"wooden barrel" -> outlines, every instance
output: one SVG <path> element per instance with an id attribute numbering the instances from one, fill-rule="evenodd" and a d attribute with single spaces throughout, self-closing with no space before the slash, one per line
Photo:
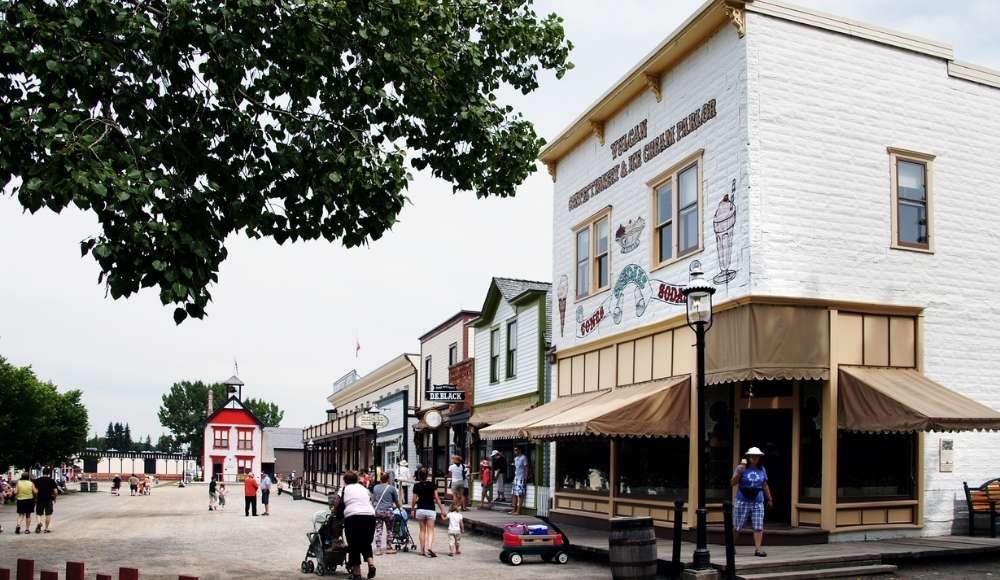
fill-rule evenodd
<path id="1" fill-rule="evenodd" d="M 647 517 L 612 518 L 609 539 L 609 558 L 613 580 L 655 580 L 657 569 L 657 549 L 652 517 Z"/>

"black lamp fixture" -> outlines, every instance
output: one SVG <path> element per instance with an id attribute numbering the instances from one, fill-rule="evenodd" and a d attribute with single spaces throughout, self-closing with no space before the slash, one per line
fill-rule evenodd
<path id="1" fill-rule="evenodd" d="M 704 434 L 706 409 L 705 400 L 705 336 L 712 324 L 712 297 L 715 292 L 715 287 L 705 279 L 700 261 L 694 259 L 689 268 L 690 278 L 682 293 L 686 296 L 687 324 L 696 334 L 696 390 L 698 398 L 698 411 L 696 421 L 696 431 L 698 449 L 697 472 L 696 546 L 693 557 L 694 569 L 701 570 L 710 568 L 710 554 L 707 544 L 707 515 L 705 495 L 707 484 L 706 472 L 707 450 Z"/>

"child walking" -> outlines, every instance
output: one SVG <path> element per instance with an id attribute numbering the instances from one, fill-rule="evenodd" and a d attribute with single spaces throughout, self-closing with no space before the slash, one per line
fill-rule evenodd
<path id="1" fill-rule="evenodd" d="M 227 492 L 226 488 L 225 483 L 221 482 L 218 485 L 217 494 L 218 504 L 217 511 L 223 512 L 226 504 L 225 500 Z"/>
<path id="2" fill-rule="evenodd" d="M 447 515 L 442 514 L 442 518 L 448 520 L 448 528 L 449 556 L 453 556 L 461 554 L 460 545 L 461 537 L 464 531 L 463 515 L 458 511 L 459 507 L 456 502 L 452 502 L 449 511 Z"/>

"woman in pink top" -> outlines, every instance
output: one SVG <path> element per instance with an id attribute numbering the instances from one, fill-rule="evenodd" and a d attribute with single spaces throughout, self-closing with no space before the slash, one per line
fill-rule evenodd
<path id="1" fill-rule="evenodd" d="M 376 524 L 375 512 L 370 491 L 363 485 L 359 484 L 359 478 L 357 472 L 349 471 L 344 474 L 343 479 L 345 485 L 341 495 L 344 512 L 344 532 L 348 546 L 348 567 L 355 578 L 361 578 L 360 568 L 361 558 L 364 557 L 368 565 L 367 578 L 375 578 L 376 572 L 372 548 Z"/>

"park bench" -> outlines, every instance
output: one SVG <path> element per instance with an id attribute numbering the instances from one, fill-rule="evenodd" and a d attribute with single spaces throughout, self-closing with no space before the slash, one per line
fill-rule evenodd
<path id="1" fill-rule="evenodd" d="M 995 538 L 997 533 L 997 517 L 1000 504 L 1000 478 L 987 481 L 978 487 L 970 488 L 967 482 L 963 482 L 969 513 L 969 536 L 975 536 L 975 515 L 985 515 L 989 517 L 990 537 Z"/>

